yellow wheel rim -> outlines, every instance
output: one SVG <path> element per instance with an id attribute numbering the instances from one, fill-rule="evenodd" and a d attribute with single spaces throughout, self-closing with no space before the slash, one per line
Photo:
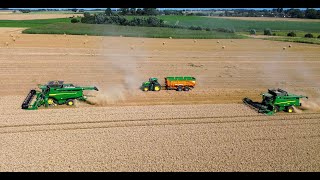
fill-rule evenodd
<path id="1" fill-rule="evenodd" d="M 294 111 L 290 108 L 288 111 L 290 113 Z"/>
<path id="2" fill-rule="evenodd" d="M 48 99 L 48 104 L 51 105 L 54 103 L 53 99 L 49 98 L 51 99 Z"/>
<path id="3" fill-rule="evenodd" d="M 144 91 L 148 91 L 148 88 L 144 88 Z"/>
<path id="4" fill-rule="evenodd" d="M 71 100 L 69 103 L 68 101 L 68 105 L 71 105 L 69 106 L 73 105 L 73 103 Z"/>
<path id="5" fill-rule="evenodd" d="M 156 86 L 155 89 L 155 91 L 159 91 L 160 89 L 160 87 Z"/>

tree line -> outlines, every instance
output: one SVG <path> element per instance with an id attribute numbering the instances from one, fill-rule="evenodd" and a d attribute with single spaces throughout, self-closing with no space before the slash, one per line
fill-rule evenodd
<path id="1" fill-rule="evenodd" d="M 316 19 L 320 19 L 320 10 L 318 10 L 311 8 L 307 8 L 306 10 L 302 10 L 294 8 L 289 9 L 285 10 L 282 8 L 275 8 L 271 10 L 252 10 L 254 9 L 247 10 L 247 9 L 228 11 L 224 11 L 224 13 L 220 13 L 219 16 L 224 16 L 243 17 L 271 17 L 290 18 L 301 18 Z"/>
<path id="2" fill-rule="evenodd" d="M 81 23 L 94 24 L 112 24 L 126 26 L 134 26 L 155 27 L 160 27 L 175 28 L 184 29 L 197 30 L 216 31 L 230 33 L 235 33 L 235 29 L 225 28 L 215 28 L 217 29 L 206 28 L 199 26 L 181 26 L 177 25 L 165 24 L 163 20 L 155 16 L 133 17 L 132 19 L 128 19 L 125 17 L 118 14 L 114 14 L 111 12 L 106 10 L 105 13 L 93 14 L 92 16 L 89 12 L 85 12 L 83 17 L 82 17 L 80 21 Z M 76 23 L 79 21 L 75 18 L 71 20 L 72 23 Z"/>

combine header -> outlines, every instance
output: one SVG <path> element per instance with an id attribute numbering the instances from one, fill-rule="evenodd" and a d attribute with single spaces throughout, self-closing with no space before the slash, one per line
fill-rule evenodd
<path id="1" fill-rule="evenodd" d="M 167 90 L 187 91 L 191 90 L 196 84 L 196 78 L 187 76 L 185 77 L 166 77 L 165 80 L 165 85 L 163 86 L 161 86 L 159 82 L 158 83 L 158 78 L 149 78 L 149 81 L 142 83 L 141 89 L 144 91 L 160 91 L 162 87 Z"/>
<path id="2" fill-rule="evenodd" d="M 261 103 L 259 102 L 254 102 L 250 99 L 249 98 L 245 98 L 244 97 L 243 102 L 260 113 L 263 113 L 267 115 L 272 115 L 277 112 L 281 111 L 285 111 L 291 113 L 295 110 L 294 109 L 293 107 L 297 107 L 301 106 L 300 99 L 301 98 L 307 98 L 309 97 L 305 96 L 290 94 L 288 92 L 281 89 L 271 89 L 273 90 L 268 89 L 268 92 L 264 93 L 261 94 L 263 99 Z"/>
<path id="3" fill-rule="evenodd" d="M 64 84 L 63 81 L 51 81 L 47 83 L 49 84 L 43 85 L 38 85 L 39 89 L 41 89 L 41 91 L 39 91 L 32 89 L 29 93 L 25 99 L 22 104 L 22 109 L 31 110 L 35 110 L 39 107 L 43 105 L 46 107 L 59 105 L 66 104 L 70 106 L 74 105 L 74 100 L 81 100 L 85 102 L 86 98 L 83 94 L 83 90 L 94 90 L 98 91 L 99 90 L 95 87 L 83 87 L 75 86 L 72 84 Z"/>

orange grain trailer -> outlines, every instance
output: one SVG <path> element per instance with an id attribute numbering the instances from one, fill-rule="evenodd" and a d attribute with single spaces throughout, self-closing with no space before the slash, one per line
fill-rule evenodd
<path id="1" fill-rule="evenodd" d="M 172 89 L 179 91 L 185 90 L 183 91 L 188 91 L 193 88 L 196 84 L 196 78 L 187 76 L 185 77 L 166 77 L 165 80 L 165 86 L 167 90 L 171 90 Z"/>

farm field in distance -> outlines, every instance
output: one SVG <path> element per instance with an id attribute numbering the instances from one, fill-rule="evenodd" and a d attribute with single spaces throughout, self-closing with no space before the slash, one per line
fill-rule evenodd
<path id="1" fill-rule="evenodd" d="M 275 41 L 254 38 L 238 39 L 232 37 L 228 39 L 174 38 L 155 38 L 108 36 L 48 34 L 22 34 L 29 28 L 33 29 L 53 27 L 59 24 L 66 24 L 66 30 L 73 25 L 60 21 L 52 23 L 47 20 L 47 25 L 36 22 L 31 26 L 23 27 L 19 25 L 0 28 L 0 148 L 1 154 L 0 171 L 193 171 L 197 172 L 228 171 L 302 171 L 315 172 L 320 170 L 319 146 L 320 136 L 320 88 L 320 67 L 319 58 L 320 46 L 315 44 Z M 31 89 L 50 80 L 60 80 L 82 86 L 97 86 L 100 91 L 87 93 L 94 96 L 89 98 L 95 105 L 77 102 L 75 107 L 58 106 L 31 111 L 21 110 L 22 102 Z M 291 113 L 281 112 L 271 116 L 260 114 L 242 103 L 242 98 L 247 97 L 261 102 L 260 94 L 270 88 L 281 88 L 298 95 L 306 95 L 310 98 L 302 101 L 307 109 Z M 166 76 L 192 76 L 197 78 L 197 86 L 189 92 L 162 90 L 158 92 L 142 92 L 138 87 L 150 77 L 157 77 L 162 85 Z M 172 24 L 173 16 L 166 20 Z M 127 33 L 130 27 L 123 27 Z M 87 24 L 77 24 L 77 26 L 87 26 Z M 311 25 L 305 28 L 313 29 Z"/>

